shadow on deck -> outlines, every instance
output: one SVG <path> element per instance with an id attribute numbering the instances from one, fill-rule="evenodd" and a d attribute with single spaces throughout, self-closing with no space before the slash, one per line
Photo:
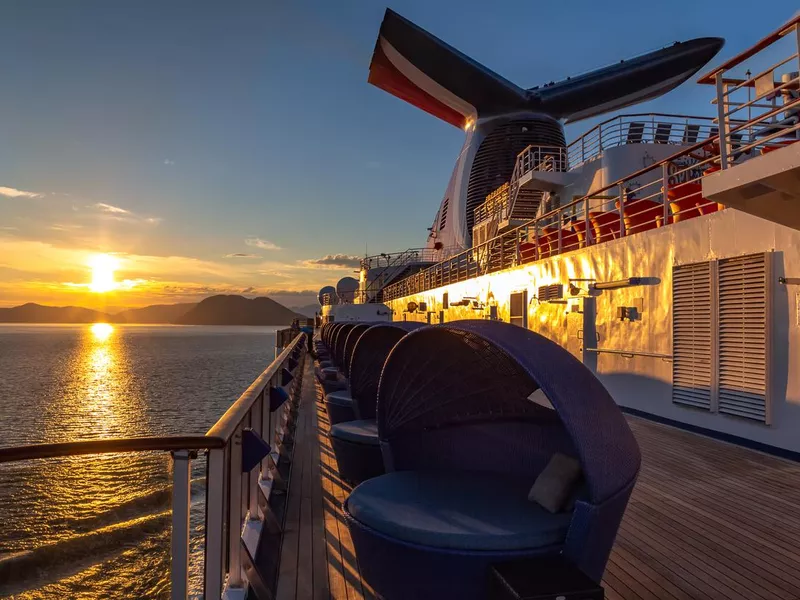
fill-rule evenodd
<path id="1" fill-rule="evenodd" d="M 800 468 L 799 464 L 634 417 L 627 417 L 644 455 L 642 470 L 622 524 L 603 581 L 608 600 L 773 599 L 797 600 L 800 596 L 800 547 Z M 339 479 L 337 464 L 327 436 L 329 425 L 311 361 L 306 362 L 304 378 L 315 385 L 304 385 L 295 437 L 295 446 L 276 594 L 277 600 L 318 599 L 352 600 L 375 597 L 368 585 L 362 581 L 348 530 L 339 510 L 351 488 Z"/>

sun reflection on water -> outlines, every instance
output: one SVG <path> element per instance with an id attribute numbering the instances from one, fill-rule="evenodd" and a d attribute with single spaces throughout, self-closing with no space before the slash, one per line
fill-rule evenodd
<path id="1" fill-rule="evenodd" d="M 108 339 L 114 331 L 113 326 L 107 323 L 94 323 L 90 328 L 94 339 L 98 341 L 104 341 Z"/>

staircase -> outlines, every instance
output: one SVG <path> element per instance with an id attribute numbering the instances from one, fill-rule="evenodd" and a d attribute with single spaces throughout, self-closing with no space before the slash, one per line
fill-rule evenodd
<path id="1" fill-rule="evenodd" d="M 556 147 L 530 146 L 518 155 L 509 185 L 509 191 L 507 207 L 503 220 L 506 225 L 503 229 L 523 223 L 535 218 L 543 195 L 542 191 L 523 189 L 520 183 L 522 176 L 531 171 L 550 172 L 562 172 L 568 170 L 568 160 L 566 148 Z"/>

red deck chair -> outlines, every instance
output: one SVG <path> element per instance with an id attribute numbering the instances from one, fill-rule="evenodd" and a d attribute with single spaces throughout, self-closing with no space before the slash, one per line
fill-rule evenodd
<path id="1" fill-rule="evenodd" d="M 588 242 L 586 233 L 587 225 L 587 220 L 582 216 L 574 219 L 572 223 L 572 227 L 574 232 L 578 239 L 578 247 L 582 248 L 586 247 Z M 590 228 L 592 223 L 589 223 Z"/>
<path id="2" fill-rule="evenodd" d="M 558 229 L 553 226 L 546 226 L 542 228 L 542 232 L 539 236 L 538 240 L 539 244 L 539 254 L 540 258 L 545 258 L 558 254 Z"/>
<path id="3" fill-rule="evenodd" d="M 594 240 L 599 243 L 608 241 L 622 237 L 619 214 L 617 212 L 595 211 L 590 211 L 590 222 L 593 229 Z"/>
<path id="4" fill-rule="evenodd" d="M 520 245 L 520 259 L 521 263 L 525 263 L 532 262 L 537 260 L 536 246 L 534 243 L 526 242 L 521 242 Z"/>
<path id="5" fill-rule="evenodd" d="M 624 209 L 625 235 L 631 235 L 660 227 L 663 222 L 663 204 L 650 200 L 642 200 L 630 199 L 625 202 Z"/>
<path id="6" fill-rule="evenodd" d="M 701 215 L 698 205 L 705 202 L 702 197 L 702 185 L 698 182 L 688 182 L 674 186 L 668 190 L 667 195 L 670 205 L 670 212 L 669 223 L 684 221 Z"/>

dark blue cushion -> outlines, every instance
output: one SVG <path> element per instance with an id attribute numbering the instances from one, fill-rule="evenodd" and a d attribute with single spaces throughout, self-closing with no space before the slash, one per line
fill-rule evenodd
<path id="1" fill-rule="evenodd" d="M 323 360 L 319 362 L 319 368 L 322 369 L 332 367 L 333 364 L 332 361 L 327 360 Z"/>
<path id="2" fill-rule="evenodd" d="M 348 390 L 342 390 L 329 393 L 325 396 L 325 402 L 341 406 L 353 407 L 353 400 Z"/>
<path id="3" fill-rule="evenodd" d="M 331 427 L 330 432 L 330 436 L 355 443 L 378 446 L 379 442 L 377 424 L 377 420 L 372 419 L 368 420 L 358 420 L 339 423 Z"/>
<path id="4" fill-rule="evenodd" d="M 346 508 L 355 519 L 381 533 L 404 541 L 432 547 L 468 550 L 527 550 L 563 544 L 571 517 L 570 513 L 551 514 L 535 503 L 527 500 L 527 494 L 533 482 L 499 474 L 479 472 L 399 471 L 368 480 L 357 486 L 346 501 Z"/>

